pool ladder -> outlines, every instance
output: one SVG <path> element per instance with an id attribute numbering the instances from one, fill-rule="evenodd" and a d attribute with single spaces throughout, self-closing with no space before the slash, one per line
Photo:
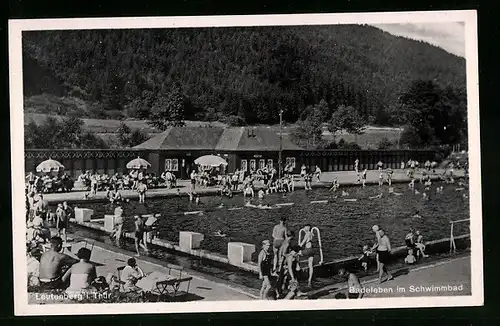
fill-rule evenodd
<path id="1" fill-rule="evenodd" d="M 323 264 L 324 260 L 323 259 L 323 255 L 321 238 L 319 228 L 317 227 L 313 227 L 311 228 L 311 232 L 314 236 L 314 232 L 315 230 L 318 238 L 318 242 L 320 255 L 320 260 L 319 265 Z M 299 243 L 301 243 L 303 235 L 304 234 L 306 233 L 305 228 L 300 229 L 299 234 Z"/>

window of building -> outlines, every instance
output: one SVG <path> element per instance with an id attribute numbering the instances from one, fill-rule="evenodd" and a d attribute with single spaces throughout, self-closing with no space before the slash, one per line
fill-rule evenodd
<path id="1" fill-rule="evenodd" d="M 251 159 L 250 162 L 250 170 L 256 170 L 256 161 L 255 159 Z"/>
<path id="2" fill-rule="evenodd" d="M 264 169 L 265 167 L 265 161 L 266 163 L 265 159 L 260 159 L 259 162 L 259 169 Z"/>
<path id="3" fill-rule="evenodd" d="M 170 159 L 165 159 L 165 171 L 171 171 L 172 167 L 172 160 Z"/>
<path id="4" fill-rule="evenodd" d="M 179 159 L 172 159 L 171 168 L 172 171 L 179 171 L 178 160 Z"/>
<path id="5" fill-rule="evenodd" d="M 243 171 L 247 171 L 248 169 L 248 164 L 247 160 L 241 160 L 241 170 Z"/>

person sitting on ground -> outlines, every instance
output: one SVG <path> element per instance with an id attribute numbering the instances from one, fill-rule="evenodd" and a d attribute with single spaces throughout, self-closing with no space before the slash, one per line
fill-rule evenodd
<path id="1" fill-rule="evenodd" d="M 426 247 L 423 240 L 423 235 L 417 229 L 416 234 L 416 240 L 415 245 L 416 247 L 424 258 L 429 257 L 426 253 L 425 255 L 425 249 Z"/>
<path id="2" fill-rule="evenodd" d="M 39 286 L 40 282 L 39 277 L 40 262 L 39 261 L 41 255 L 41 251 L 39 247 L 34 247 L 36 248 L 31 248 L 28 252 L 27 266 L 28 286 Z"/>
<path id="3" fill-rule="evenodd" d="M 67 293 L 74 294 L 80 293 L 83 291 L 88 290 L 93 282 L 97 278 L 96 267 L 90 262 L 91 252 L 88 248 L 82 248 L 78 250 L 77 257 L 81 260 L 70 267 L 62 277 L 62 282 L 67 283 L 69 280 L 69 286 L 66 290 Z"/>
<path id="4" fill-rule="evenodd" d="M 413 249 L 415 246 L 415 232 L 413 228 L 410 228 L 409 232 L 405 237 L 405 243 L 408 249 Z"/>
<path id="5" fill-rule="evenodd" d="M 146 275 L 142 270 L 137 264 L 135 258 L 130 258 L 127 262 L 127 266 L 123 270 L 120 275 L 121 281 L 124 282 L 123 286 L 124 292 L 137 292 L 142 290 L 136 286 L 137 281 L 145 277 Z"/>
<path id="6" fill-rule="evenodd" d="M 370 261 L 370 256 L 372 253 L 371 249 L 370 251 L 368 245 L 364 245 L 363 248 L 363 254 L 357 259 L 362 262 L 361 263 L 361 264 L 365 272 L 367 272 L 368 268 L 368 265 Z"/>
<path id="7" fill-rule="evenodd" d="M 413 249 L 408 249 L 408 254 L 405 259 L 405 263 L 411 265 L 415 264 L 416 262 L 416 257 L 414 255 Z"/>
<path id="8" fill-rule="evenodd" d="M 62 278 L 67 269 L 79 261 L 61 252 L 63 248 L 63 243 L 61 238 L 57 236 L 51 238 L 50 242 L 51 246 L 49 251 L 43 253 L 40 259 L 40 273 L 39 271 L 40 282 L 42 286 L 49 289 L 64 288 L 66 287 L 66 283 L 62 281 Z"/>
<path id="9" fill-rule="evenodd" d="M 338 275 L 343 278 L 347 279 L 348 291 L 347 299 L 361 299 L 363 296 L 361 284 L 358 277 L 353 273 L 350 272 L 346 269 L 343 268 L 339 270 Z"/>

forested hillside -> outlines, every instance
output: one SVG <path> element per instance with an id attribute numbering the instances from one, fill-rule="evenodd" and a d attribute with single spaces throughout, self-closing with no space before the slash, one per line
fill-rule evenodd
<path id="1" fill-rule="evenodd" d="M 365 121 L 382 125 L 397 124 L 398 99 L 415 80 L 431 80 L 442 87 L 465 88 L 465 60 L 428 44 L 394 36 L 370 26 L 339 25 L 333 26 L 176 29 L 57 31 L 23 32 L 23 43 L 25 109 L 39 113 L 54 113 L 95 118 L 147 117 L 153 107 L 162 105 L 174 95 L 183 97 L 185 120 L 223 120 L 230 116 L 238 116 L 242 123 L 277 123 L 279 108 L 284 109 L 284 121 L 295 122 L 306 107 L 325 101 L 331 114 L 341 105 L 353 107 Z M 54 95 L 64 99 L 57 102 L 36 98 L 42 93 Z"/>

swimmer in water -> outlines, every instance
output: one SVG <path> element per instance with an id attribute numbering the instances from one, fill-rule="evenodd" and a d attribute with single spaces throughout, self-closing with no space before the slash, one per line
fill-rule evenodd
<path id="1" fill-rule="evenodd" d="M 191 191 L 189 194 L 189 201 L 192 202 L 194 198 L 193 194 Z"/>
<path id="2" fill-rule="evenodd" d="M 195 202 L 197 205 L 200 204 L 200 197 L 198 196 L 196 196 Z"/>
<path id="3" fill-rule="evenodd" d="M 410 189 L 414 189 L 415 185 L 415 181 L 416 180 L 412 179 L 409 184 L 410 185 L 408 185 Z"/>
<path id="4" fill-rule="evenodd" d="M 369 199 L 377 199 L 382 198 L 382 195 L 384 194 L 380 193 L 379 195 L 369 197 Z"/>
<path id="5" fill-rule="evenodd" d="M 224 237 L 227 235 L 223 233 L 222 233 L 221 229 L 220 231 L 219 229 L 215 234 L 215 236 L 220 237 Z"/>
<path id="6" fill-rule="evenodd" d="M 264 197 L 264 193 L 263 189 L 260 189 L 258 192 L 258 197 L 259 199 L 263 199 Z"/>
<path id="7" fill-rule="evenodd" d="M 429 198 L 426 192 L 422 192 L 424 193 L 422 195 L 424 200 L 428 200 Z"/>
<path id="8" fill-rule="evenodd" d="M 344 197 L 349 196 L 349 193 L 345 191 L 342 191 L 342 196 Z"/>
<path id="9" fill-rule="evenodd" d="M 418 195 L 421 193 L 417 190 L 416 189 L 414 193 L 416 194 L 414 195 Z"/>
<path id="10" fill-rule="evenodd" d="M 388 191 L 390 194 L 394 193 L 394 188 L 393 187 L 389 187 Z"/>
<path id="11" fill-rule="evenodd" d="M 422 218 L 420 214 L 419 216 L 419 212 L 417 209 L 416 213 L 411 217 L 416 218 L 420 218 L 421 219 Z"/>
<path id="12" fill-rule="evenodd" d="M 287 232 L 286 221 L 286 217 L 282 216 L 280 220 L 279 224 L 275 225 L 272 232 L 273 244 L 273 273 L 276 274 L 277 265 L 278 263 L 278 253 L 285 239 L 285 236 Z"/>

